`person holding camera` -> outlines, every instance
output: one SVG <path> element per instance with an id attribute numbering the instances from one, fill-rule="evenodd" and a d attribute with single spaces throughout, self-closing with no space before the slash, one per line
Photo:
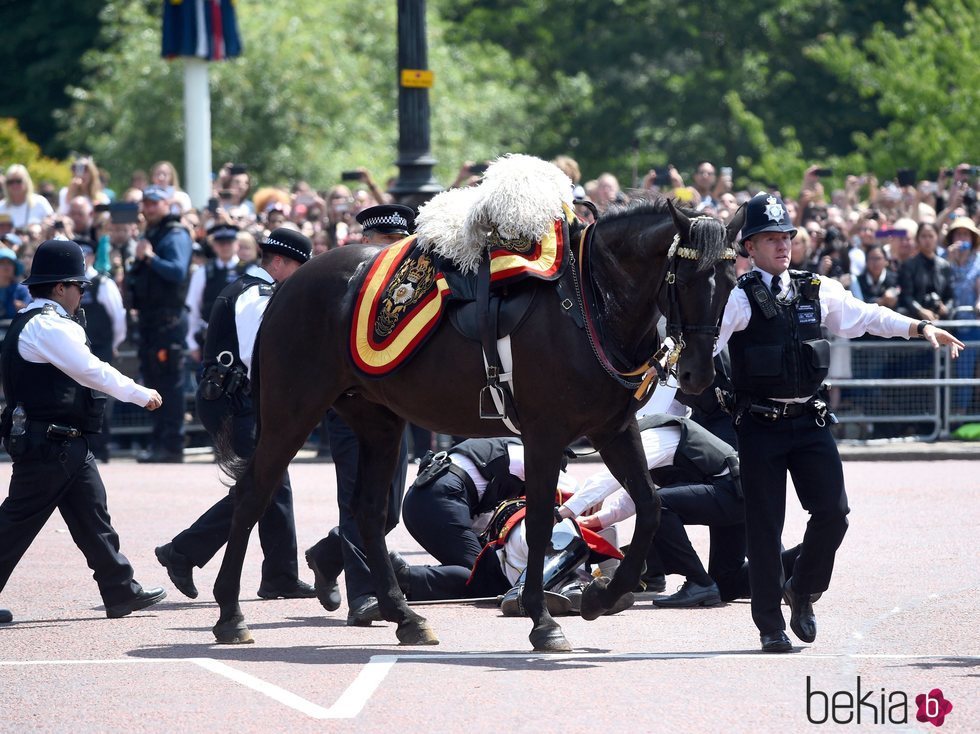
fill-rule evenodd
<path id="1" fill-rule="evenodd" d="M 62 214 L 68 214 L 71 202 L 77 197 L 81 196 L 87 199 L 91 207 L 110 203 L 109 198 L 104 191 L 98 169 L 91 157 L 87 156 L 76 157 L 71 166 L 72 176 L 70 184 L 59 191 L 59 199 L 58 212 Z"/>
<path id="2" fill-rule="evenodd" d="M 131 564 L 120 552 L 119 539 L 108 514 L 105 488 L 89 446 L 90 436 L 99 431 L 103 419 L 104 393 L 154 411 L 162 405 L 159 392 L 139 385 L 98 358 L 90 351 L 82 325 L 78 321 L 79 304 L 90 282 L 80 246 L 72 241 L 50 240 L 38 246 L 31 275 L 25 282 L 35 300 L 15 317 L 6 336 L 0 358 L 6 404 L 0 423 L 0 433 L 13 464 L 7 499 L 0 506 L 0 592 L 4 588 L 12 572 L 56 508 L 93 572 L 109 618 L 118 618 L 160 602 L 167 595 L 162 588 L 145 589 L 134 580 Z M 10 612 L 0 609 L 0 621 L 11 621 Z"/>
<path id="3" fill-rule="evenodd" d="M 154 414 L 150 447 L 136 458 L 140 463 L 181 463 L 183 459 L 184 431 L 184 402 L 183 379 L 184 349 L 188 328 L 185 300 L 192 252 L 192 238 L 177 214 L 171 213 L 169 192 L 159 186 L 151 185 L 143 193 L 141 205 L 147 228 L 137 245 L 134 261 L 127 277 L 127 283 L 132 299 L 132 306 L 138 313 L 140 368 L 144 384 L 160 392 L 164 399 L 164 409 Z"/>
<path id="4" fill-rule="evenodd" d="M 204 373 L 197 390 L 197 413 L 213 441 L 230 425 L 232 450 L 238 457 L 247 458 L 254 452 L 256 419 L 249 388 L 253 349 L 263 314 L 276 285 L 286 280 L 311 258 L 310 240 L 294 229 L 278 228 L 262 241 L 261 267 L 253 274 L 244 275 L 224 288 L 216 299 L 211 314 L 203 354 Z M 265 558 L 262 568 L 262 580 L 257 593 L 260 598 L 313 598 L 314 588 L 298 578 L 297 545 L 291 487 L 287 473 L 258 524 L 260 540 Z M 193 580 L 193 567 L 202 568 L 227 541 L 234 512 L 234 498 L 227 493 L 189 527 L 155 550 L 158 561 L 167 569 L 170 579 L 181 593 L 192 599 L 199 595 Z"/>
<path id="5" fill-rule="evenodd" d="M 947 318 L 950 314 L 953 300 L 952 275 L 949 262 L 938 256 L 939 230 L 934 223 L 922 222 L 916 233 L 918 253 L 903 264 L 899 272 L 899 283 L 900 289 L 899 310 L 911 317 L 930 321 Z"/>
<path id="6" fill-rule="evenodd" d="M 823 330 L 848 339 L 867 333 L 888 337 L 925 338 L 936 348 L 948 344 L 955 359 L 964 344 L 926 320 L 917 321 L 883 307 L 859 301 L 836 280 L 804 271 L 789 270 L 791 241 L 797 232 L 780 197 L 764 191 L 747 202 L 741 244 L 753 261 L 753 269 L 740 278 L 724 309 L 716 353 L 729 346 L 735 395 L 733 414 L 738 440 L 741 477 L 745 506 L 752 614 L 764 652 L 784 653 L 792 650 L 779 602 L 784 598 L 791 610 L 790 627 L 803 642 L 814 642 L 816 625 L 812 604 L 816 595 L 828 590 L 837 550 L 847 529 L 848 505 L 839 453 L 829 426 L 836 420 L 819 393 L 830 366 L 830 347 Z M 787 471 L 803 506 L 811 514 L 792 577 L 785 580 L 780 551 L 785 511 Z"/>

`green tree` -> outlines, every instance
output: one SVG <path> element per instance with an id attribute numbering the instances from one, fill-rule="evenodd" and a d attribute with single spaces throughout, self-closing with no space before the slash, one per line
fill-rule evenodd
<path id="1" fill-rule="evenodd" d="M 84 82 L 86 70 L 77 60 L 97 43 L 100 28 L 99 13 L 106 0 L 46 0 L 39 2 L 0 2 L 0 27 L 5 28 L 5 38 L 0 47 L 0 68 L 4 82 L 4 92 L 0 102 L 0 116 L 17 118 L 21 130 L 50 155 L 64 156 L 68 151 L 54 141 L 58 128 L 52 112 L 68 106 L 67 86 Z"/>
<path id="2" fill-rule="evenodd" d="M 27 167 L 36 186 L 39 182 L 48 181 L 60 186 L 69 184 L 71 173 L 68 164 L 42 156 L 39 146 L 33 142 L 21 131 L 13 118 L 0 118 L 0 166 L 5 167 L 16 162 Z"/>
<path id="3" fill-rule="evenodd" d="M 875 18 L 890 28 L 898 27 L 904 17 L 901 0 L 886 0 L 864 10 L 842 0 L 764 0 L 750 5 L 718 2 L 680 4 L 663 0 L 595 3 L 582 0 L 459 0 L 445 13 L 460 29 L 461 38 L 484 37 L 499 43 L 515 57 L 530 60 L 542 90 L 576 87 L 583 92 L 579 99 L 562 98 L 558 103 L 561 114 L 547 114 L 549 97 L 538 98 L 540 124 L 531 140 L 550 153 L 567 152 L 575 155 L 591 176 L 608 166 L 622 176 L 629 173 L 635 155 L 641 175 L 648 165 L 672 162 L 689 171 L 697 160 L 707 158 L 719 163 L 735 163 L 739 155 L 753 154 L 752 140 L 724 99 L 733 90 L 768 132 L 792 128 L 802 155 L 811 159 L 849 153 L 854 132 L 883 126 L 888 119 L 868 100 L 802 53 L 821 34 L 864 36 Z"/>
<path id="4" fill-rule="evenodd" d="M 236 6 L 245 50 L 241 58 L 211 65 L 213 159 L 216 167 L 227 159 L 247 163 L 261 183 L 282 183 L 302 177 L 321 187 L 337 181 L 341 170 L 367 165 L 381 182 L 395 171 L 397 132 L 396 11 L 393 3 L 365 3 L 354 0 L 294 3 L 288 6 L 244 0 Z M 65 123 L 62 143 L 92 152 L 117 178 L 162 158 L 183 164 L 182 62 L 161 60 L 159 9 L 148 10 L 137 0 L 110 0 L 102 13 L 109 49 L 92 51 L 82 60 L 87 72 L 85 84 L 72 88 L 73 104 L 60 118 Z M 436 173 L 451 181 L 462 159 L 491 157 L 527 145 L 528 66 L 514 62 L 498 47 L 485 41 L 450 45 L 440 16 L 429 10 L 429 60 L 437 81 L 431 91 L 433 152 L 440 162 Z"/>
<path id="5" fill-rule="evenodd" d="M 825 37 L 809 55 L 875 103 L 882 114 L 891 120 L 884 128 L 854 134 L 855 147 L 866 159 L 870 168 L 889 177 L 899 168 L 916 168 L 921 176 L 934 175 L 938 168 L 976 160 L 980 138 L 980 69 L 976 56 L 976 44 L 980 34 L 980 0 L 932 0 L 919 6 L 909 2 L 903 32 L 895 33 L 878 24 L 861 44 L 850 38 Z"/>

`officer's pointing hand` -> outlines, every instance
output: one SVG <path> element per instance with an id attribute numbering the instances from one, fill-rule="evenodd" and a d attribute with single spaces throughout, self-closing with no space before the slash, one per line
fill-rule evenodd
<path id="1" fill-rule="evenodd" d="M 957 358 L 961 350 L 965 348 L 965 344 L 945 330 L 936 327 L 932 325 L 927 325 L 923 332 L 924 338 L 930 342 L 936 350 L 941 346 L 950 346 L 950 352 L 953 359 Z"/>
<path id="2" fill-rule="evenodd" d="M 163 401 L 161 395 L 157 391 L 153 390 L 151 396 L 149 400 L 144 407 L 148 410 L 151 411 L 155 410 L 161 406 Z"/>

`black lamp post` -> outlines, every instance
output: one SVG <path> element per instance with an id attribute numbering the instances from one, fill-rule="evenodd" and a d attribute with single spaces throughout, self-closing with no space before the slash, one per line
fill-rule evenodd
<path id="1" fill-rule="evenodd" d="M 432 170 L 436 161 L 430 153 L 430 136 L 428 88 L 432 86 L 432 74 L 427 68 L 427 46 L 425 24 L 425 0 L 398 0 L 399 157 L 397 161 L 399 176 L 389 191 L 401 202 L 416 207 L 443 188 L 433 176 Z"/>

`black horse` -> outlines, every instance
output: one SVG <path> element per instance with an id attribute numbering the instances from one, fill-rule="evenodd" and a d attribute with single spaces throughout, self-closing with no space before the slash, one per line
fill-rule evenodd
<path id="1" fill-rule="evenodd" d="M 647 469 L 634 414 L 638 404 L 622 377 L 611 373 L 610 362 L 643 364 L 659 347 L 658 320 L 664 313 L 674 340 L 683 345 L 676 368 L 681 390 L 698 394 L 713 381 L 712 351 L 722 311 L 735 282 L 733 242 L 741 224 L 741 213 L 726 228 L 720 221 L 679 211 L 667 200 L 623 206 L 603 215 L 593 227 L 581 289 L 594 289 L 600 307 L 601 338 L 590 337 L 563 313 L 554 285 L 541 282 L 532 312 L 511 336 L 516 403 L 525 447 L 528 555 L 524 605 L 534 623 L 530 638 L 536 651 L 570 651 L 561 629 L 546 610 L 542 588 L 543 562 L 553 522 L 553 501 L 564 447 L 586 435 L 637 506 L 634 539 L 613 578 L 593 581 L 583 593 L 581 615 L 594 620 L 635 587 L 659 519 L 659 503 Z M 479 343 L 465 339 L 445 319 L 419 353 L 392 376 L 370 380 L 356 373 L 347 350 L 356 276 L 379 252 L 377 247 L 343 247 L 318 256 L 294 274 L 272 298 L 264 317 L 254 362 L 259 368 L 252 387 L 260 427 L 255 454 L 234 473 L 236 506 L 228 543 L 214 589 L 221 613 L 213 631 L 219 643 L 252 642 L 239 603 L 241 572 L 250 532 L 266 506 L 283 472 L 331 405 L 348 423 L 360 440 L 355 512 L 383 617 L 396 623 L 401 644 L 434 644 L 439 642 L 425 620 L 408 606 L 397 585 L 384 540 L 386 501 L 406 420 L 440 433 L 487 438 L 509 433 L 500 420 L 480 420 L 477 410 L 479 391 L 487 383 Z"/>

